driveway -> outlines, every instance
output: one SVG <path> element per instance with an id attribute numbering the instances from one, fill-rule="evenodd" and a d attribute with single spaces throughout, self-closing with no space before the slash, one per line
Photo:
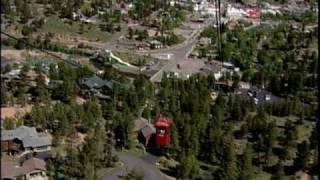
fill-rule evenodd
<path id="1" fill-rule="evenodd" d="M 114 154 L 118 155 L 119 159 L 125 164 L 123 166 L 112 170 L 106 173 L 102 178 L 102 180 L 120 180 L 119 176 L 124 175 L 126 175 L 129 171 L 133 169 L 138 172 L 142 173 L 144 177 L 144 180 L 164 180 L 164 179 L 160 172 L 155 165 L 148 161 L 146 161 L 142 158 L 139 158 L 129 154 L 125 152 L 117 152 Z"/>

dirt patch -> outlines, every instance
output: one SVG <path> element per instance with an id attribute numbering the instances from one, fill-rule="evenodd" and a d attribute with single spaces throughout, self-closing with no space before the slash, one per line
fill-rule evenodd
<path id="1" fill-rule="evenodd" d="M 46 54 L 35 51 L 23 50 L 7 49 L 2 49 L 1 52 L 1 57 L 3 57 L 7 59 L 12 60 L 25 61 L 27 57 L 31 57 L 35 58 L 42 57 Z"/>
<path id="2" fill-rule="evenodd" d="M 69 146 L 76 147 L 84 143 L 85 141 L 85 137 L 88 135 L 84 134 L 83 134 L 79 132 L 75 133 L 77 134 L 72 135 L 72 137 L 64 137 L 61 143 L 63 145 Z"/>
<path id="3" fill-rule="evenodd" d="M 82 37 L 79 35 L 64 34 L 60 33 L 52 33 L 53 35 L 50 39 L 50 41 L 56 43 L 60 43 L 68 47 L 69 48 L 76 47 L 82 42 L 91 42 L 86 38 Z M 48 33 L 42 32 L 37 32 L 32 34 L 32 37 L 35 38 L 38 36 L 40 36 L 42 40 L 43 39 L 46 37 L 44 36 Z"/>
<path id="4" fill-rule="evenodd" d="M 78 139 L 79 139 L 77 143 L 79 144 L 77 145 L 83 144 L 85 142 L 85 138 L 87 135 L 86 134 L 78 133 Z"/>
<path id="5" fill-rule="evenodd" d="M 31 112 L 32 108 L 32 105 L 28 105 L 24 107 L 2 107 L 1 110 L 1 114 L 2 118 L 11 118 L 20 117 L 29 112 Z"/>
<path id="6" fill-rule="evenodd" d="M 76 103 L 80 105 L 84 104 L 86 101 L 86 100 L 78 96 L 76 98 Z"/>
<path id="7" fill-rule="evenodd" d="M 1 56 L 2 56 L 9 59 L 22 59 L 22 53 L 25 51 L 21 50 L 5 49 L 1 49 Z"/>

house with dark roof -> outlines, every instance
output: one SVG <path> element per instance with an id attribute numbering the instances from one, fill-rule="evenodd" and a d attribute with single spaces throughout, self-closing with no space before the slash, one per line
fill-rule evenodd
<path id="1" fill-rule="evenodd" d="M 149 144 L 149 142 L 155 133 L 156 131 L 155 127 L 145 119 L 141 117 L 134 121 L 133 135 L 136 136 L 137 139 L 146 146 L 150 145 Z"/>
<path id="2" fill-rule="evenodd" d="M 9 153 L 10 154 L 24 153 L 31 152 L 41 152 L 50 151 L 51 147 L 51 140 L 47 137 L 40 137 L 34 127 L 21 126 L 17 128 L 12 130 L 2 130 L 1 133 L 1 146 L 3 150 L 4 151 Z"/>
<path id="3" fill-rule="evenodd" d="M 12 180 L 20 178 L 28 180 L 47 180 L 48 178 L 46 175 L 46 164 L 43 160 L 35 158 L 31 158 L 23 162 L 21 166 L 18 166 L 13 164 L 2 162 L 1 169 L 1 179 L 4 180 Z"/>
<path id="4" fill-rule="evenodd" d="M 90 77 L 85 77 L 79 80 L 79 83 L 82 88 L 82 95 L 87 96 L 96 96 L 103 99 L 110 99 L 109 93 L 114 87 L 115 86 L 123 87 L 126 88 L 127 86 L 119 82 L 112 80 L 105 80 L 95 75 Z"/>
<path id="5" fill-rule="evenodd" d="M 104 80 L 99 77 L 94 75 L 95 76 L 89 77 L 87 77 L 80 79 L 80 85 L 83 89 L 82 90 L 83 95 L 88 96 L 94 95 L 95 96 L 106 99 L 110 98 L 108 95 L 107 97 L 108 91 L 112 90 L 113 86 L 113 82 L 111 81 Z"/>

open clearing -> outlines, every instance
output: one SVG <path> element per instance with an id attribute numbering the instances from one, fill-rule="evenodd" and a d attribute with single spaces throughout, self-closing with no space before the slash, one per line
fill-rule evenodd
<path id="1" fill-rule="evenodd" d="M 43 25 L 42 30 L 44 32 L 50 32 L 58 34 L 69 35 L 73 36 L 80 37 L 79 30 L 80 32 L 80 22 L 76 22 L 74 21 L 71 23 L 67 23 L 62 21 L 59 17 L 55 16 L 51 16 L 51 17 L 46 18 L 46 23 Z M 110 33 L 101 31 L 98 25 L 92 24 L 83 24 L 83 34 L 81 34 L 81 36 L 94 41 L 106 41 L 111 37 Z"/>
<path id="2" fill-rule="evenodd" d="M 28 105 L 24 107 L 1 107 L 1 115 L 2 117 L 0 118 L 13 118 L 17 116 L 21 116 L 31 111 L 32 107 L 31 105 Z"/>

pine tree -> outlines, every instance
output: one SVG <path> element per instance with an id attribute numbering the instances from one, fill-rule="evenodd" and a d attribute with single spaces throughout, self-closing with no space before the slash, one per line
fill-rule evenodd
<path id="1" fill-rule="evenodd" d="M 180 163 L 180 168 L 181 178 L 184 179 L 194 179 L 199 173 L 200 168 L 199 167 L 196 157 L 192 154 L 188 154 L 188 155 L 182 157 L 182 161 Z"/>
<path id="2" fill-rule="evenodd" d="M 233 143 L 235 143 L 232 141 L 227 145 L 226 150 L 225 156 L 224 171 L 224 176 L 226 180 L 237 180 L 239 175 L 238 173 L 237 162 L 237 157 L 235 153 L 235 148 Z"/>
<path id="3" fill-rule="evenodd" d="M 271 177 L 271 180 L 285 180 L 285 176 L 284 169 L 282 162 L 280 162 L 276 165 L 275 172 L 276 170 L 275 174 Z"/>
<path id="4" fill-rule="evenodd" d="M 21 11 L 22 15 L 21 13 L 21 20 L 23 24 L 28 22 L 28 21 L 32 16 L 31 12 L 31 8 L 29 4 L 25 1 L 24 0 L 23 9 Z"/>
<path id="5" fill-rule="evenodd" d="M 304 169 L 302 168 L 306 167 L 306 165 L 308 161 L 310 149 L 310 146 L 307 141 L 302 142 L 304 143 L 298 145 L 298 150 L 297 157 L 294 162 L 294 165 L 296 169 L 297 170 Z"/>
<path id="6" fill-rule="evenodd" d="M 243 163 L 242 168 L 242 172 L 240 178 L 240 180 L 249 180 L 253 179 L 253 175 L 252 158 L 252 149 L 250 145 L 248 145 L 247 149 L 245 151 L 242 159 Z"/>

